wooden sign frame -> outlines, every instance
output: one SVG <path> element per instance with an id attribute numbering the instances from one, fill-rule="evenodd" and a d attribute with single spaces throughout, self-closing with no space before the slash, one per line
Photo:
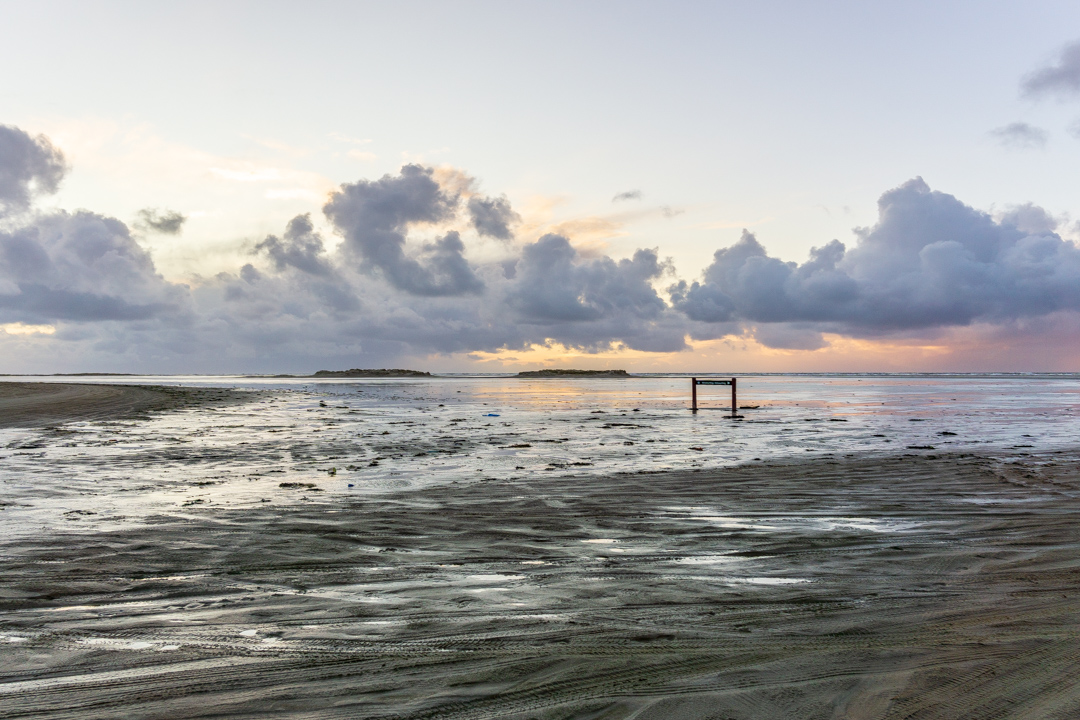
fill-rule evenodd
<path id="1" fill-rule="evenodd" d="M 692 412 L 696 413 L 698 411 L 697 394 L 697 387 L 700 385 L 730 386 L 731 390 L 731 397 L 730 414 L 732 418 L 737 417 L 737 378 L 733 377 L 727 380 L 721 379 L 700 379 L 693 377 L 691 378 L 692 400 Z"/>

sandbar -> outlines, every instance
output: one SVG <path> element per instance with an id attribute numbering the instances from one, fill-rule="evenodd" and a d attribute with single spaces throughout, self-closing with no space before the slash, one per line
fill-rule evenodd
<path id="1" fill-rule="evenodd" d="M 216 388 L 189 388 L 116 384 L 0 381 L 0 428 L 17 427 L 36 427 L 73 421 L 109 420 L 141 416 L 147 413 L 192 407 L 210 402 L 216 403 L 236 401 L 246 394 L 231 390 Z"/>

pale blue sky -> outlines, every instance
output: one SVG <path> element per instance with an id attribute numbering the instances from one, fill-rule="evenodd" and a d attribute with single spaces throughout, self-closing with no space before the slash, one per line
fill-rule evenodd
<path id="1" fill-rule="evenodd" d="M 1063 2 L 727 3 L 541 3 L 5 2 L 0 8 L 0 58 L 7 69 L 0 112 L 5 122 L 53 136 L 75 166 L 56 204 L 89 207 L 128 219 L 137 208 L 152 204 L 196 213 L 182 241 L 189 249 L 278 231 L 291 213 L 319 208 L 317 199 L 290 197 L 286 181 L 269 200 L 265 181 L 255 196 L 212 192 L 199 179 L 171 178 L 168 163 L 181 150 L 315 175 L 333 184 L 394 172 L 406 157 L 458 167 L 478 178 L 488 193 L 507 193 L 519 208 L 532 195 L 561 199 L 554 220 L 671 206 L 683 214 L 622 219 L 624 238 L 609 239 L 608 252 L 625 256 L 638 246 L 659 246 L 688 277 L 701 270 L 717 247 L 731 243 L 747 225 L 774 254 L 795 260 L 834 237 L 851 243 L 850 227 L 873 223 L 880 193 L 916 175 L 982 210 L 1033 200 L 1054 213 L 1077 212 L 1073 182 L 1080 146 L 1065 130 L 1080 114 L 1080 104 L 1021 100 L 1017 82 L 1080 34 L 1080 4 Z M 1045 149 L 1002 148 L 989 132 L 1014 121 L 1030 122 L 1050 133 Z M 140 144 L 120 141 L 133 128 L 162 155 L 133 168 L 124 152 L 153 155 Z M 643 202 L 610 203 L 614 193 L 641 189 Z M 101 155 L 91 162 L 69 136 L 77 136 Z M 159 262 L 168 273 L 171 254 L 161 248 Z M 369 161 L 350 158 L 349 149 L 374 156 Z M 335 135 L 371 142 L 350 145 Z"/>

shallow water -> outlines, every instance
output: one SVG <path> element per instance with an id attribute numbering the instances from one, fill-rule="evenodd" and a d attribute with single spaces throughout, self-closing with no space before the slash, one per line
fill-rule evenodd
<path id="1" fill-rule="evenodd" d="M 155 515 L 182 513 L 190 507 L 328 501 L 338 495 L 402 490 L 447 484 L 557 475 L 609 475 L 626 472 L 696 469 L 799 456 L 883 454 L 971 451 L 1021 454 L 1074 446 L 1080 427 L 1080 377 L 1071 375 L 979 376 L 751 376 L 739 378 L 739 402 L 743 419 L 728 419 L 729 388 L 701 386 L 699 392 L 700 413 L 689 413 L 689 381 L 686 377 L 650 376 L 625 379 L 531 379 L 451 376 L 419 379 L 323 380 L 187 376 L 107 377 L 97 381 L 240 388 L 254 391 L 252 403 L 163 413 L 144 420 L 70 423 L 43 430 L 0 430 L 0 502 L 5 503 L 3 534 L 9 537 L 51 529 L 99 531 L 147 521 Z M 815 522 L 833 522 L 858 527 L 859 518 L 815 518 Z M 740 523 L 721 511 L 706 510 L 716 523 Z M 747 521 L 760 531 L 780 520 L 756 517 Z M 43 378 L 70 383 L 74 378 Z"/>

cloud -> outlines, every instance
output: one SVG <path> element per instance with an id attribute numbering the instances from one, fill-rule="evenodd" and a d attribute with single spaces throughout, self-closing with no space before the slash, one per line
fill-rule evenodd
<path id="1" fill-rule="evenodd" d="M 653 315 L 664 307 L 663 302 L 651 287 L 641 281 L 660 275 L 655 253 L 640 250 L 633 260 L 625 260 L 618 264 L 608 258 L 585 263 L 575 262 L 578 254 L 566 237 L 549 233 L 524 248 L 518 270 L 518 279 L 512 297 L 513 303 L 526 318 L 541 322 L 592 320 L 601 317 L 618 303 Z"/>
<path id="2" fill-rule="evenodd" d="M 28 209 L 34 195 L 54 193 L 67 170 L 62 153 L 44 136 L 33 137 L 21 129 L 0 124 L 0 216 Z"/>
<path id="3" fill-rule="evenodd" d="M 1002 146 L 1020 149 L 1031 149 L 1044 147 L 1048 139 L 1047 131 L 1023 122 L 1014 122 L 1002 127 L 994 129 L 990 133 Z"/>
<path id="4" fill-rule="evenodd" d="M 0 232 L 0 322 L 47 323 L 60 320 L 83 322 L 123 320 L 144 320 L 165 315 L 180 316 L 187 305 L 187 287 L 166 282 L 156 271 L 149 254 L 136 243 L 123 222 L 85 211 L 70 214 L 62 212 L 36 218 L 34 222 L 11 232 Z"/>
<path id="5" fill-rule="evenodd" d="M 411 354 L 487 352 L 552 344 L 594 353 L 624 346 L 646 351 L 682 350 L 687 320 L 660 297 L 652 284 L 672 270 L 653 250 L 640 250 L 630 258 L 584 257 L 563 236 L 549 235 L 511 251 L 512 255 L 473 265 L 466 258 L 465 240 L 456 228 L 467 222 L 484 235 L 510 237 L 510 227 L 519 218 L 506 198 L 471 195 L 472 179 L 459 171 L 405 165 L 398 174 L 344 185 L 330 199 L 323 211 L 345 241 L 331 252 L 307 213 L 293 217 L 281 233 L 267 236 L 253 247 L 258 260 L 208 278 L 196 278 L 191 288 L 165 281 L 122 222 L 90 213 L 43 215 L 0 237 L 0 323 L 15 328 L 53 326 L 49 342 L 85 350 L 72 358 L 112 354 L 117 359 L 157 358 L 156 369 L 211 370 L 233 362 L 250 369 L 290 367 L 300 358 L 353 362 L 360 357 L 398 357 Z M 145 213 L 144 217 L 160 221 L 162 213 Z"/>
<path id="6" fill-rule="evenodd" d="M 1027 97 L 1039 98 L 1051 95 L 1062 97 L 1074 97 L 1080 95 L 1080 42 L 1074 42 L 1063 47 L 1054 63 L 1031 73 L 1024 78 L 1021 84 L 1022 94 Z"/>
<path id="7" fill-rule="evenodd" d="M 369 144 L 373 142 L 373 140 L 369 138 L 358 138 L 344 134 L 335 132 L 332 132 L 327 136 L 336 141 L 351 144 Z"/>
<path id="8" fill-rule="evenodd" d="M 513 236 L 510 226 L 520 222 L 521 218 L 512 208 L 508 199 L 504 196 L 497 198 L 473 196 L 468 203 L 468 210 L 472 220 L 472 225 L 480 235 L 493 237 L 502 240 L 510 240 Z"/>
<path id="9" fill-rule="evenodd" d="M 801 323 L 802 328 L 865 337 L 897 332 L 969 325 L 976 322 L 1004 323 L 1063 310 L 1080 311 L 1080 249 L 1053 232 L 1054 220 L 1040 208 L 1026 204 L 1006 213 L 998 220 L 964 204 L 951 195 L 931 190 L 919 177 L 883 194 L 879 202 L 879 220 L 873 227 L 856 230 L 857 244 L 849 250 L 838 240 L 812 250 L 810 259 L 802 264 L 771 258 L 754 236 L 746 230 L 737 244 L 717 251 L 701 282 L 674 284 L 668 289 L 674 305 L 691 319 L 702 323 Z"/>
<path id="10" fill-rule="evenodd" d="M 612 199 L 612 203 L 633 200 L 640 200 L 644 197 L 642 191 L 637 189 L 627 191 L 616 194 Z"/>
<path id="11" fill-rule="evenodd" d="M 466 243 L 458 229 L 467 223 L 482 236 L 510 239 L 519 217 L 506 198 L 474 195 L 472 178 L 457 170 L 406 165 L 398 174 L 342 185 L 324 206 L 324 213 L 345 241 L 331 252 L 307 213 L 292 217 L 282 233 L 269 235 L 254 246 L 256 260 L 232 271 L 196 280 L 191 288 L 165 281 L 122 222 L 90 213 L 58 213 L 34 218 L 0 238 L 0 322 L 11 327 L 56 327 L 49 341 L 116 353 L 115 357 L 171 358 L 173 369 L 209 369 L 231 360 L 250 368 L 266 361 L 275 370 L 287 359 L 383 357 L 420 353 L 464 353 L 557 344 L 592 352 L 624 347 L 658 351 L 682 349 L 687 321 L 659 296 L 652 283 L 672 270 L 653 250 L 642 250 L 626 260 L 582 256 L 565 237 L 550 235 L 511 251 L 512 255 L 473 265 L 466 257 Z M 170 213 L 148 209 L 139 215 L 144 222 L 162 224 Z"/>
<path id="12" fill-rule="evenodd" d="M 223 298 L 230 303 L 245 301 L 263 308 L 278 308 L 278 312 L 297 317 L 307 318 L 328 312 L 332 314 L 357 311 L 361 306 L 353 281 L 345 275 L 338 261 L 326 252 L 322 236 L 315 231 L 309 214 L 301 214 L 290 220 L 282 237 L 270 235 L 254 247 L 256 254 L 265 254 L 271 262 L 272 274 L 264 274 L 250 264 L 242 267 L 238 276 L 225 273 L 219 275 L 216 280 L 223 286 Z"/>
<path id="13" fill-rule="evenodd" d="M 241 137 L 267 149 L 282 153 L 294 157 L 302 157 L 310 154 L 310 151 L 306 148 L 294 146 L 272 138 L 263 138 L 242 134 Z"/>
<path id="14" fill-rule="evenodd" d="M 138 226 L 151 231 L 169 235 L 179 235 L 188 218 L 181 213 L 169 210 L 162 211 L 152 208 L 144 208 L 137 213 L 139 219 Z"/>
<path id="15" fill-rule="evenodd" d="M 255 250 L 265 252 L 270 258 L 278 272 L 292 267 L 309 274 L 324 277 L 332 274 L 333 270 L 326 256 L 322 237 L 315 232 L 309 214 L 302 214 L 295 217 L 289 222 L 282 238 L 272 235 L 268 236 L 255 246 Z"/>
<path id="16" fill-rule="evenodd" d="M 652 352 L 683 349 L 686 321 L 660 298 L 650 282 L 670 271 L 670 266 L 657 258 L 655 251 L 642 250 L 629 260 L 583 259 L 563 237 L 548 236 L 525 246 L 508 274 L 499 262 L 477 268 L 486 278 L 484 293 L 455 296 L 418 296 L 396 291 L 384 275 L 368 276 L 353 267 L 347 255 L 328 255 L 331 277 L 304 272 L 288 261 L 273 263 L 265 272 L 249 265 L 236 274 L 224 273 L 194 291 L 209 338 L 202 342 L 207 346 L 251 346 L 273 355 L 331 356 L 341 353 L 354 358 L 360 353 L 387 355 L 486 352 L 556 343 L 591 353 L 624 346 Z M 352 307 L 333 301 L 330 291 L 355 293 Z M 267 243 L 259 250 L 262 254 L 275 245 Z"/>
<path id="17" fill-rule="evenodd" d="M 1043 235 L 1050 234 L 1056 231 L 1059 224 L 1057 220 L 1044 209 L 1031 203 L 1026 203 L 1019 205 L 1011 206 L 1001 213 L 997 220 L 999 224 L 1010 225 L 1022 232 L 1031 235 Z"/>
<path id="18" fill-rule="evenodd" d="M 755 326 L 752 331 L 755 340 L 766 347 L 790 350 L 817 350 L 830 346 L 820 331 L 809 325 L 800 323 L 774 323 Z"/>
<path id="19" fill-rule="evenodd" d="M 258 182 L 279 181 L 284 179 L 282 172 L 277 168 L 250 166 L 237 170 L 225 168 L 210 168 L 209 172 L 215 176 L 227 180 L 241 182 Z"/>
<path id="20" fill-rule="evenodd" d="M 399 176 L 386 175 L 377 181 L 363 181 L 342 185 L 339 191 L 333 193 L 323 210 L 327 217 L 345 238 L 345 248 L 366 270 L 379 273 L 397 289 L 413 295 L 428 296 L 449 296 L 480 293 L 484 284 L 474 273 L 463 254 L 464 245 L 454 230 L 411 254 L 406 252 L 406 236 L 411 226 L 424 223 L 436 223 L 453 217 L 460 197 L 456 192 L 446 192 L 434 178 L 432 169 L 410 164 L 402 167 Z"/>
<path id="21" fill-rule="evenodd" d="M 514 280 L 507 293 L 508 305 L 516 311 L 521 322 L 547 327 L 543 336 L 571 345 L 593 347 L 606 346 L 616 339 L 633 348 L 669 351 L 684 349 L 683 326 L 650 284 L 670 270 L 668 265 L 660 261 L 655 250 L 638 250 L 632 258 L 616 261 L 606 257 L 589 260 L 581 259 L 566 237 L 549 233 L 523 249 Z"/>
<path id="22" fill-rule="evenodd" d="M 372 162 L 378 159 L 378 156 L 373 152 L 356 149 L 352 149 L 346 152 L 346 156 L 352 159 L 362 162 Z"/>
<path id="23" fill-rule="evenodd" d="M 698 281 L 681 280 L 658 249 L 643 248 L 622 259 L 580 246 L 590 224 L 547 233 L 532 242 L 506 243 L 494 254 L 472 256 L 467 246 L 479 235 L 509 240 L 518 217 L 506 197 L 475 195 L 475 180 L 458 169 L 405 165 L 398 173 L 339 186 L 322 208 L 341 244 L 317 232 L 310 212 L 293 216 L 280 232 L 265 236 L 248 256 L 217 275 L 192 279 L 189 286 L 166 281 L 124 222 L 89 212 L 31 212 L 6 218 L 0 238 L 0 347 L 25 358 L 32 347 L 48 363 L 61 356 L 73 370 L 111 359 L 114 369 L 184 372 L 307 370 L 335 364 L 345 366 L 458 353 L 510 354 L 548 348 L 585 353 L 681 351 L 693 340 L 753 338 L 766 347 L 805 352 L 835 346 L 814 356 L 827 359 L 847 344 L 944 342 L 962 336 L 967 344 L 1022 342 L 1080 325 L 1080 249 L 1060 236 L 1058 219 L 1034 203 L 1009 206 L 991 216 L 916 178 L 881 195 L 876 224 L 856 230 L 852 244 L 835 240 L 813 249 L 801 264 L 771 257 L 756 235 L 747 231 L 731 246 L 718 249 Z M 16 177 L 15 206 L 33 211 L 33 194 L 61 177 L 62 159 L 47 152 L 47 141 L 12 131 L 30 152 L 55 160 L 52 175 L 34 170 L 17 155 L 0 157 L 2 177 Z M 162 223 L 171 213 L 147 209 L 141 218 Z"/>
<path id="24" fill-rule="evenodd" d="M 12 335 L 29 335 L 40 334 L 51 335 L 55 333 L 55 328 L 51 325 L 29 325 L 21 323 L 14 323 L 0 324 L 0 331 Z"/>

